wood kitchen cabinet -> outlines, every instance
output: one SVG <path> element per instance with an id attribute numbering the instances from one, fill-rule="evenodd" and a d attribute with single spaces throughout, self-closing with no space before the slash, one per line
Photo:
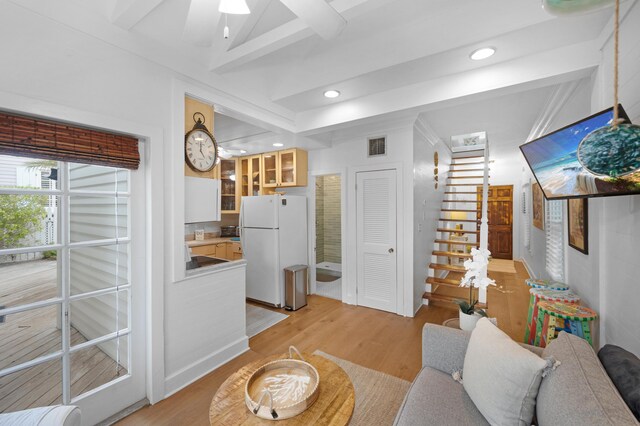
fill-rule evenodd
<path id="1" fill-rule="evenodd" d="M 220 243 L 191 247 L 192 254 L 195 255 L 209 256 L 229 260 L 237 260 L 242 259 L 242 250 L 240 242 L 220 242 Z"/>
<path id="2" fill-rule="evenodd" d="M 220 163 L 217 167 L 220 169 L 221 191 L 221 214 L 239 213 L 240 197 L 240 189 L 238 184 L 239 166 L 239 159 L 234 158 L 232 159 L 221 159 Z"/>
<path id="3" fill-rule="evenodd" d="M 241 196 L 255 196 L 262 195 L 261 168 L 261 155 L 254 155 L 256 156 L 242 157 L 239 159 L 240 165 L 241 187 Z"/>
<path id="4" fill-rule="evenodd" d="M 243 258 L 242 250 L 241 245 L 239 242 L 230 242 L 232 243 L 227 243 L 227 256 L 226 258 L 230 260 L 239 260 Z"/>
<path id="5" fill-rule="evenodd" d="M 295 148 L 293 149 L 267 153 L 262 154 L 262 168 L 263 180 L 262 182 L 263 188 L 269 188 L 307 186 L 308 162 L 308 156 L 305 150 Z"/>

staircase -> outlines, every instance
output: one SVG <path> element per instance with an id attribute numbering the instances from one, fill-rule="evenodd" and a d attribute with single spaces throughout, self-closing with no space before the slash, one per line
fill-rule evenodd
<path id="1" fill-rule="evenodd" d="M 424 296 L 425 304 L 433 304 L 458 309 L 453 301 L 468 298 L 469 289 L 459 287 L 460 280 L 465 271 L 463 264 L 464 260 L 471 258 L 470 251 L 472 247 L 487 247 L 487 193 L 489 185 L 489 161 L 488 146 L 477 150 L 454 153 L 446 184 L 439 222 L 436 228 L 436 237 L 429 267 Z M 486 291 L 478 295 L 481 306 L 486 306 Z M 462 229 L 456 229 L 456 225 L 462 225 Z"/>

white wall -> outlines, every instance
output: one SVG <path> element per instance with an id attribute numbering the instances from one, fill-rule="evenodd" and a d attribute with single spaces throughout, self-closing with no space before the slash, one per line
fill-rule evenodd
<path id="1" fill-rule="evenodd" d="M 582 285 L 583 280 L 588 283 L 592 304 L 601 314 L 601 344 L 616 344 L 640 356 L 640 334 L 637 329 L 640 322 L 640 310 L 633 308 L 634 302 L 640 299 L 640 279 L 637 271 L 638 259 L 638 242 L 640 238 L 640 195 L 589 200 L 589 257 L 572 252 L 568 266 L 571 285 Z M 635 1 L 623 22 L 620 35 L 620 100 L 632 120 L 637 124 L 640 120 L 640 24 L 640 5 Z M 602 63 L 595 77 L 591 101 L 592 112 L 596 112 L 613 104 L 613 39 L 608 39 L 603 48 Z"/>
<path id="2" fill-rule="evenodd" d="M 248 349 L 248 339 L 246 335 L 245 292 L 245 264 L 241 264 L 213 275 L 189 278 L 184 281 L 166 286 L 165 335 L 167 342 L 165 353 L 166 394 L 168 396 Z"/>
<path id="3" fill-rule="evenodd" d="M 594 341 L 597 347 L 608 343 L 616 344 L 640 356 L 640 333 L 636 330 L 640 320 L 640 311 L 633 308 L 633 302 L 640 299 L 640 288 L 638 275 L 636 271 L 638 246 L 640 239 L 640 195 L 589 199 L 589 255 L 584 254 L 566 245 L 566 279 L 571 288 L 579 294 L 584 304 L 596 310 L 601 315 L 594 334 Z M 601 64 L 593 77 L 592 84 L 587 87 L 581 86 L 555 119 L 549 132 L 613 105 L 613 39 L 609 37 L 611 30 L 610 26 L 602 35 L 603 44 Z M 626 5 L 631 7 L 622 24 L 620 38 L 621 42 L 620 59 L 620 100 L 633 122 L 640 122 L 640 25 L 640 7 L 637 1 Z M 535 275 L 546 278 L 544 232 L 532 227 L 531 249 L 527 250 L 521 245 L 522 255 Z M 534 178 L 526 166 L 522 174 L 523 182 Z"/>
<path id="4" fill-rule="evenodd" d="M 413 212 L 413 227 L 414 231 L 413 254 L 413 280 L 414 302 L 413 311 L 417 311 L 423 302 L 423 295 L 425 291 L 425 281 L 428 276 L 429 265 L 434 247 L 434 241 L 437 235 L 436 231 L 441 215 L 442 202 L 446 188 L 446 178 L 451 160 L 451 154 L 449 148 L 427 128 L 427 124 L 418 120 L 414 126 L 413 137 L 413 195 L 414 199 Z M 434 152 L 438 153 L 439 160 L 438 164 L 439 184 L 437 191 L 434 185 Z"/>
<path id="5" fill-rule="evenodd" d="M 520 222 L 519 228 L 520 232 L 518 243 L 521 257 L 526 263 L 530 273 L 537 278 L 549 279 L 550 277 L 546 271 L 546 240 L 545 231 L 538 229 L 532 225 L 532 211 L 531 206 L 532 200 L 530 186 L 528 193 L 528 210 L 531 236 L 529 249 L 524 246 L 524 237 L 520 205 L 522 193 L 522 185 L 535 183 L 536 181 L 519 149 L 516 160 L 520 171 L 520 187 L 515 189 L 517 193 L 518 215 Z M 568 125 L 589 115 L 589 100 L 591 85 L 585 80 L 576 90 L 550 122 L 548 128 L 544 133 L 549 133 Z M 568 247 L 565 237 L 565 253 L 572 255 L 571 251 L 577 251 Z M 582 289 L 575 288 L 576 292 L 580 293 Z M 567 202 L 563 202 L 565 211 Z M 585 295 L 585 300 L 589 299 L 589 295 Z"/>
<path id="6" fill-rule="evenodd" d="M 328 172 L 343 171 L 343 186 L 346 190 L 346 214 L 355 216 L 355 170 L 361 167 L 383 168 L 390 164 L 399 164 L 402 169 L 398 171 L 397 179 L 402 183 L 402 196 L 402 204 L 398 204 L 398 223 L 401 228 L 397 236 L 398 270 L 399 282 L 403 282 L 404 292 L 401 298 L 399 313 L 406 316 L 413 316 L 413 237 L 413 133 L 412 128 L 414 117 L 400 121 L 381 123 L 377 126 L 357 126 L 336 133 L 331 147 L 309 151 L 309 174 Z M 346 247 L 345 256 L 342 261 L 342 282 L 347 291 L 343 301 L 352 304 L 356 303 L 356 226 L 352 219 L 347 219 L 347 229 L 343 236 L 343 243 Z M 384 156 L 367 158 L 367 138 L 387 136 L 387 154 Z M 292 194 L 305 194 L 309 196 L 312 192 L 313 178 L 307 189 L 286 190 Z"/>
<path id="7" fill-rule="evenodd" d="M 150 400 L 154 403 L 165 396 L 163 379 L 167 378 L 167 392 L 198 378 L 195 370 L 184 370 L 183 374 L 175 374 L 193 365 L 193 358 L 183 356 L 183 351 L 194 356 L 226 354 L 228 335 L 226 318 L 236 318 L 225 304 L 216 305 L 217 299 L 230 296 L 221 290 L 228 289 L 229 278 L 221 275 L 179 284 L 173 283 L 171 269 L 175 251 L 170 249 L 172 240 L 184 240 L 183 224 L 173 224 L 168 213 L 172 207 L 173 176 L 167 173 L 174 169 L 182 169 L 182 157 L 173 155 L 171 147 L 176 146 L 182 151 L 183 138 L 173 138 L 173 123 L 176 107 L 173 103 L 172 90 L 176 78 L 183 78 L 170 70 L 35 13 L 12 2 L 0 2 L 0 9 L 0 108 L 63 120 L 73 121 L 75 117 L 83 117 L 79 124 L 110 123 L 103 128 L 114 130 L 137 129 L 130 133 L 146 138 L 147 182 L 147 209 L 145 220 L 156 232 L 147 232 L 145 244 L 148 259 L 136 259 L 146 266 L 147 282 L 133 282 L 133 286 L 147 286 L 147 295 L 152 301 L 146 314 L 147 341 L 155 350 L 147 354 L 148 377 L 160 378 L 147 388 Z M 181 317 L 190 317 L 194 326 L 175 320 Z M 244 335 L 244 330 L 229 328 L 241 339 Z M 243 286 L 243 278 L 236 273 L 230 276 Z M 256 109 L 255 116 L 267 117 L 270 113 Z M 164 315 L 172 319 L 165 329 Z M 248 107 L 245 113 L 252 115 L 255 111 Z M 208 323 L 208 328 L 199 326 L 200 322 Z M 244 349 L 236 347 L 238 355 Z M 14 58 L 25 58 L 23 63 Z"/>

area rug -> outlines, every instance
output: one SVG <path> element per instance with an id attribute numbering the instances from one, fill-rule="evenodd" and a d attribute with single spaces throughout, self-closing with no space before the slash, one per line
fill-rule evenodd
<path id="1" fill-rule="evenodd" d="M 314 354 L 322 356 L 338 364 L 347 374 L 353 383 L 356 397 L 354 412 L 349 426 L 387 426 L 392 425 L 398 411 L 411 384 L 407 381 L 352 363 L 317 350 Z"/>
<path id="2" fill-rule="evenodd" d="M 288 317 L 288 315 L 252 305 L 246 303 L 246 332 L 248 337 L 250 338 L 273 326 Z"/>
<path id="3" fill-rule="evenodd" d="M 490 259 L 488 266 L 488 272 L 492 272 L 509 273 L 515 274 L 516 272 L 515 266 L 513 260 L 501 259 Z"/>

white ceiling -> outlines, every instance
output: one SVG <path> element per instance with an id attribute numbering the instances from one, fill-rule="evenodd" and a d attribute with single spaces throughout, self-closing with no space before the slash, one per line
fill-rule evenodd
<path id="1" fill-rule="evenodd" d="M 527 137 L 552 93 L 556 90 L 556 85 L 543 88 L 535 89 L 473 102 L 423 113 L 422 117 L 445 143 L 450 144 L 452 136 L 483 131 L 487 132 L 487 136 L 492 150 L 510 147 L 516 147 L 526 142 Z"/>
<path id="2" fill-rule="evenodd" d="M 309 16 L 298 17 L 279 0 L 246 0 L 253 13 L 249 15 L 230 15 L 227 20 L 232 35 L 228 41 L 223 38 L 224 17 L 217 11 L 218 0 L 56 0 L 56 7 L 51 7 L 47 0 L 9 0 L 23 5 L 83 31 L 196 79 L 207 85 L 224 88 L 225 92 L 286 118 L 303 132 L 330 127 L 355 118 L 364 118 L 424 106 L 423 111 L 434 108 L 430 99 L 459 96 L 488 90 L 484 76 L 492 70 L 510 73 L 504 79 L 512 88 L 522 84 L 581 71 L 575 78 L 583 78 L 599 53 L 598 38 L 613 14 L 610 8 L 595 13 L 568 18 L 556 18 L 543 11 L 538 0 L 326 0 L 347 22 L 340 35 L 328 40 L 321 37 L 310 26 Z M 224 122 L 219 130 L 230 135 L 216 135 L 224 141 L 254 136 L 259 131 L 250 124 L 243 132 Z M 487 45 L 497 47 L 496 56 L 484 61 L 472 61 L 467 57 L 473 49 Z M 471 88 L 464 93 L 439 94 L 438 90 L 464 77 Z M 330 100 L 321 95 L 329 87 L 342 91 L 342 97 Z M 408 92 L 418 98 L 410 105 L 402 103 Z M 325 0 L 295 0 L 311 7 Z M 105 25 L 82 25 L 100 19 Z M 343 113 L 357 111 L 353 118 Z M 558 82 L 550 81 L 540 85 L 547 86 Z"/>

